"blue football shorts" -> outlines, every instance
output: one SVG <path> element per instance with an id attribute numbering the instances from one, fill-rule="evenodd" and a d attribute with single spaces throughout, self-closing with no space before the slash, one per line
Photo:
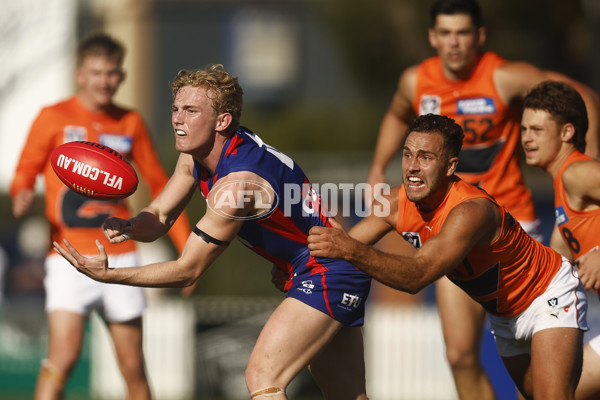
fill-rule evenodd
<path id="1" fill-rule="evenodd" d="M 291 278 L 292 282 L 287 293 L 287 297 L 294 298 L 326 314 L 347 326 L 362 326 L 364 322 L 365 303 L 369 294 L 371 283 L 371 277 L 351 264 L 344 260 L 324 259 L 311 257 L 307 254 L 301 261 L 294 262 L 295 268 Z"/>

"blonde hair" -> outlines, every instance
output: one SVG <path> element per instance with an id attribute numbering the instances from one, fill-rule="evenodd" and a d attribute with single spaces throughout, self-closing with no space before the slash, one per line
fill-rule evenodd
<path id="1" fill-rule="evenodd" d="M 215 64 L 207 67 L 201 70 L 180 70 L 170 85 L 172 91 L 173 99 L 181 88 L 188 86 L 206 88 L 208 97 L 212 100 L 212 107 L 216 114 L 230 113 L 232 117 L 231 130 L 236 130 L 240 124 L 243 100 L 243 91 L 238 82 L 238 78 L 228 73 L 221 64 Z"/>

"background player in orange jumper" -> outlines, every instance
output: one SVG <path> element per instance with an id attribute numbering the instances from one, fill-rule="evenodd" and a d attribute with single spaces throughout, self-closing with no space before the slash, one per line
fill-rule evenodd
<path id="1" fill-rule="evenodd" d="M 581 96 L 570 86 L 562 82 L 546 81 L 533 88 L 528 94 L 523 103 L 524 110 L 522 118 L 521 138 L 527 164 L 542 168 L 554 179 L 555 199 L 555 225 L 550 242 L 550 246 L 578 265 L 579 275 L 587 291 L 593 289 L 600 293 L 600 206 L 600 162 L 584 154 L 586 146 L 585 134 L 588 123 L 586 108 Z M 577 399 L 598 399 L 600 395 L 600 336 L 596 336 L 585 345 L 583 371 L 576 393 Z"/>
<path id="2" fill-rule="evenodd" d="M 102 143 L 117 150 L 133 162 L 145 180 L 154 198 L 166 184 L 168 178 L 163 170 L 147 129 L 139 113 L 113 104 L 113 97 L 125 77 L 122 67 L 125 49 L 119 42 L 104 34 L 96 34 L 82 41 L 78 48 L 75 78 L 78 89 L 77 95 L 42 110 L 33 124 L 21 154 L 11 186 L 14 217 L 19 218 L 28 213 L 34 198 L 34 186 L 37 175 L 43 174 L 45 186 L 46 216 L 50 224 L 52 240 L 68 239 L 80 244 L 85 253 L 95 253 L 94 240 L 103 240 L 111 255 L 120 260 L 120 265 L 135 265 L 137 258 L 133 241 L 116 246 L 105 241 L 101 226 L 108 216 L 129 217 L 129 211 L 125 201 L 94 201 L 69 190 L 54 174 L 49 161 L 53 149 L 62 143 L 79 140 L 87 140 Z M 86 320 L 94 309 L 101 309 L 114 343 L 119 367 L 124 378 L 130 399 L 149 399 L 151 395 L 145 371 L 142 347 L 142 313 L 146 306 L 143 289 L 98 283 L 76 272 L 62 257 L 51 251 L 45 261 L 46 275 L 44 281 L 48 319 L 48 357 L 43 360 L 35 391 L 35 399 L 56 399 L 62 397 L 63 388 L 81 352 Z M 174 226 L 171 237 L 178 251 L 182 250 L 190 230 L 187 216 L 183 215 Z"/>
<path id="3" fill-rule="evenodd" d="M 373 207 L 389 207 L 390 213 L 373 213 L 359 222 L 347 234 L 339 224 L 332 220 L 333 228 L 313 227 L 307 240 L 311 256 L 345 259 L 388 286 L 409 293 L 416 293 L 445 275 L 488 312 L 498 351 L 509 373 L 522 394 L 527 398 L 554 399 L 572 399 L 581 372 L 583 333 L 587 328 L 586 321 L 587 299 L 584 288 L 575 269 L 567 259 L 529 236 L 515 219 L 485 191 L 461 180 L 455 174 L 463 138 L 462 128 L 448 117 L 429 114 L 417 118 L 409 130 L 403 149 L 402 162 L 403 186 L 392 188 L 391 194 L 377 197 Z M 400 233 L 414 248 L 404 242 L 401 255 L 386 253 L 369 246 L 391 231 Z"/>
<path id="4" fill-rule="evenodd" d="M 438 0 L 431 6 L 430 17 L 429 42 L 438 55 L 405 70 L 400 77 L 397 90 L 381 124 L 368 180 L 371 186 L 385 181 L 384 170 L 401 147 L 409 124 L 416 115 L 431 113 L 450 116 L 463 128 L 466 134 L 456 174 L 468 182 L 482 187 L 512 214 L 530 235 L 541 241 L 540 222 L 536 216 L 530 191 L 526 187 L 519 163 L 519 128 L 520 110 L 518 104 L 532 86 L 546 79 L 568 81 L 581 93 L 590 111 L 587 153 L 592 156 L 598 155 L 598 97 L 590 89 L 557 72 L 545 71 L 525 62 L 507 62 L 494 53 L 480 51 L 486 40 L 486 31 L 481 22 L 481 11 L 475 0 Z M 479 349 L 485 315 L 482 308 L 466 296 L 446 279 L 442 278 L 436 285 L 436 295 L 446 346 L 446 356 L 449 362 L 460 399 L 495 399 L 492 387 L 479 361 Z"/>

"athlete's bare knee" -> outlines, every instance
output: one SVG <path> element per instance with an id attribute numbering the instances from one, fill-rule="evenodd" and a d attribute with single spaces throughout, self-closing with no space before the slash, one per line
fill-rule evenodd
<path id="1" fill-rule="evenodd" d="M 125 361 L 123 360 L 119 363 L 119 367 L 125 379 L 129 378 L 132 379 L 137 380 L 145 377 L 145 374 L 143 362 L 141 360 L 134 359 Z"/>
<path id="2" fill-rule="evenodd" d="M 479 368 L 480 364 L 478 360 L 479 355 L 475 352 L 469 351 L 462 349 L 451 348 L 447 348 L 446 352 L 446 356 L 448 363 L 453 370 L 466 370 L 475 368 Z"/>
<path id="3" fill-rule="evenodd" d="M 260 381 L 259 379 L 260 375 L 257 371 L 258 369 L 254 367 L 249 364 L 246 369 L 245 374 L 245 378 L 246 384 L 249 390 L 253 392 L 253 388 L 260 387 Z"/>

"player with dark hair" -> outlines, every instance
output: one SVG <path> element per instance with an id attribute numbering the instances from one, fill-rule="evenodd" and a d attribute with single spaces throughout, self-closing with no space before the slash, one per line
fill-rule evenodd
<path id="1" fill-rule="evenodd" d="M 587 153 L 593 157 L 598 156 L 598 112 L 600 105 L 596 93 L 584 86 L 557 72 L 542 70 L 526 62 L 509 62 L 492 52 L 481 52 L 486 39 L 486 31 L 482 23 L 481 9 L 475 0 L 436 0 L 431 7 L 428 38 L 437 55 L 403 71 L 391 103 L 382 120 L 368 180 L 371 186 L 385 181 L 384 172 L 391 160 L 401 148 L 409 125 L 416 115 L 431 113 L 450 116 L 461 126 L 466 133 L 456 174 L 465 181 L 483 188 L 513 215 L 530 235 L 541 241 L 541 224 L 535 212 L 531 194 L 525 183 L 519 161 L 519 120 L 521 111 L 518 105 L 532 86 L 546 79 L 551 79 L 569 82 L 581 93 L 590 111 L 590 124 Z M 436 295 L 446 346 L 446 353 L 460 398 L 481 400 L 496 398 L 479 360 L 480 342 L 485 315 L 483 309 L 472 301 L 444 277 L 436 285 Z"/>
<path id="2" fill-rule="evenodd" d="M 159 287 L 180 287 L 194 284 L 226 248 L 229 242 L 237 237 L 248 247 L 274 264 L 287 278 L 286 297 L 266 322 L 250 357 L 246 372 L 246 383 L 252 399 L 286 399 L 286 386 L 307 365 L 327 399 L 366 399 L 365 370 L 361 327 L 371 280 L 369 276 L 344 260 L 310 257 L 307 245 L 308 232 L 312 226 L 327 226 L 328 220 L 319 197 L 298 165 L 289 157 L 263 142 L 257 135 L 240 125 L 243 92 L 237 78 L 225 71 L 221 65 L 214 65 L 202 70 L 180 71 L 171 84 L 173 92 L 172 119 L 176 149 L 181 153 L 174 173 L 162 193 L 135 217 L 130 219 L 111 218 L 105 222 L 105 234 L 113 244 L 130 238 L 140 241 L 152 241 L 165 234 L 198 187 L 207 201 L 207 210 L 193 230 L 180 257 L 174 261 L 124 269 L 110 269 L 105 248 L 98 243 L 99 257 L 84 258 L 68 241 L 64 243 L 68 251 L 55 242 L 55 249 L 83 273 L 97 280 L 128 285 Z M 301 200 L 295 201 L 285 193 L 290 186 L 302 192 Z"/>
<path id="3" fill-rule="evenodd" d="M 564 82 L 545 81 L 532 89 L 525 98 L 523 104 L 524 109 L 521 124 L 521 138 L 527 164 L 540 167 L 553 178 L 555 194 L 555 224 L 550 243 L 551 247 L 573 262 L 578 268 L 578 272 L 586 290 L 595 290 L 600 293 L 600 192 L 600 162 L 584 154 L 586 146 L 585 132 L 588 128 L 588 118 L 585 104 L 579 93 Z M 584 347 L 582 375 L 576 393 L 577 399 L 600 399 L 600 334 L 590 340 Z"/>
<path id="4" fill-rule="evenodd" d="M 78 90 L 73 97 L 43 109 L 34 121 L 23 149 L 11 186 L 14 216 L 19 219 L 28 212 L 34 199 L 34 184 L 38 175 L 43 174 L 45 186 L 46 216 L 50 224 L 52 241 L 61 241 L 66 238 L 85 254 L 94 254 L 97 250 L 93 244 L 94 240 L 101 240 L 115 262 L 124 267 L 137 264 L 136 248 L 133 242 L 117 246 L 105 240 L 101 226 L 108 216 L 127 218 L 130 214 L 125 200 L 100 201 L 87 198 L 68 189 L 53 172 L 50 163 L 51 152 L 58 146 L 67 142 L 82 140 L 97 142 L 113 148 L 133 161 L 141 173 L 153 196 L 158 194 L 169 179 L 162 168 L 148 131 L 139 113 L 113 104 L 113 98 L 125 76 L 122 66 L 125 50 L 122 44 L 106 34 L 90 35 L 78 45 L 75 78 Z M 101 310 L 113 341 L 120 370 L 124 378 L 129 399 L 146 399 L 151 397 L 145 370 L 142 346 L 142 315 L 146 305 L 143 289 L 102 284 L 74 271 L 65 260 L 53 251 L 46 257 L 44 282 L 48 320 L 48 357 L 43 360 L 34 395 L 36 399 L 62 399 L 64 386 L 81 352 L 86 320 L 93 310 Z M 178 250 L 182 250 L 190 230 L 187 215 L 182 215 L 171 232 L 171 238 Z"/>
<path id="5" fill-rule="evenodd" d="M 336 221 L 331 221 L 333 227 L 315 227 L 311 229 L 308 244 L 311 256 L 337 258 L 347 260 L 379 281 L 395 289 L 415 294 L 444 275 L 487 311 L 499 354 L 518 389 L 527 399 L 572 399 L 581 373 L 583 333 L 586 329 L 587 296 L 575 269 L 567 259 L 529 236 L 511 214 L 483 190 L 463 181 L 454 174 L 460 159 L 455 144 L 461 140 L 462 128 L 448 117 L 429 114 L 417 118 L 409 129 L 402 153 L 403 186 L 392 188 L 391 194 L 376 198 L 375 203 L 390 204 L 390 212 L 387 216 L 374 213 L 360 221 L 347 234 Z M 391 231 L 396 231 L 415 247 L 405 242 L 399 254 L 388 254 L 370 246 Z"/>

